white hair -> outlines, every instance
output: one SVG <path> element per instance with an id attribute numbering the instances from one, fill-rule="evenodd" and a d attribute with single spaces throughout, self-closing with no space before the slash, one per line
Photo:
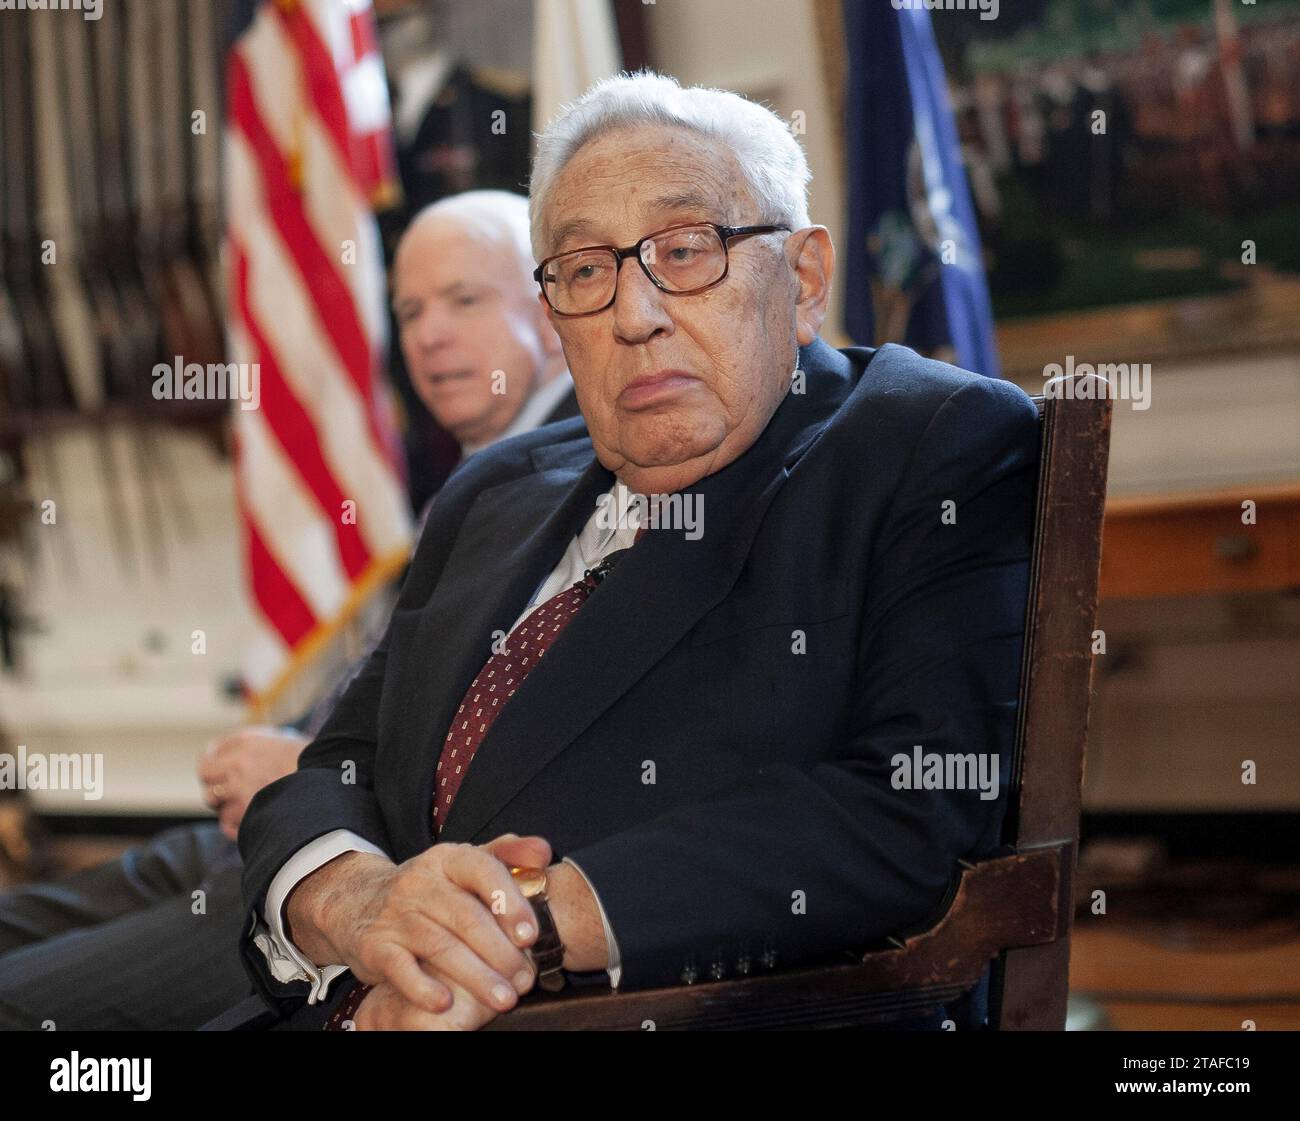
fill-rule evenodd
<path id="1" fill-rule="evenodd" d="M 666 125 L 684 128 L 726 144 L 735 155 L 753 198 L 761 210 L 757 222 L 789 225 L 793 230 L 808 226 L 807 184 L 812 177 L 804 152 L 785 121 L 773 111 L 733 92 L 703 87 L 683 87 L 672 77 L 647 70 L 624 73 L 599 81 L 558 115 L 538 136 L 529 195 L 532 249 L 539 261 L 546 253 L 542 224 L 547 199 L 558 175 L 583 145 L 607 133 L 636 125 Z"/>
<path id="2" fill-rule="evenodd" d="M 439 217 L 452 220 L 481 239 L 494 241 L 518 254 L 524 275 L 531 274 L 534 263 L 530 241 L 528 200 L 522 195 L 502 190 L 481 189 L 463 192 L 444 197 L 422 208 L 408 224 L 407 233 L 428 219 Z"/>

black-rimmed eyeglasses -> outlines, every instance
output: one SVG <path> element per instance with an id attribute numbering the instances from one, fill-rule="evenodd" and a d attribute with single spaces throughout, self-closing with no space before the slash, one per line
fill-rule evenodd
<path id="1" fill-rule="evenodd" d="M 732 238 L 791 230 L 783 225 L 724 226 L 711 223 L 693 223 L 676 226 L 647 235 L 630 247 L 590 246 L 545 258 L 533 273 L 550 308 L 560 316 L 582 316 L 601 312 L 614 303 L 621 264 L 627 257 L 635 257 L 647 277 L 660 289 L 674 295 L 692 295 L 711 288 L 726 278 L 729 266 L 728 246 Z"/>

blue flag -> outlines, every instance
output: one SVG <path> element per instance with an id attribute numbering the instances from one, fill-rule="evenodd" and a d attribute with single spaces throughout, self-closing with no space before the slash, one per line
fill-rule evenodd
<path id="1" fill-rule="evenodd" d="M 947 351 L 958 366 L 992 377 L 1000 376 L 991 309 L 974 210 L 947 95 L 942 63 L 926 8 L 898 10 L 886 0 L 844 4 L 849 64 L 846 99 L 849 205 L 845 329 L 858 344 L 873 345 L 877 339 L 902 342 L 924 352 Z"/>

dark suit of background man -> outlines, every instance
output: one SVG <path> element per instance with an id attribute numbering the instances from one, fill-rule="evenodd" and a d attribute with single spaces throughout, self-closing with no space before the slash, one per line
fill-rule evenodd
<path id="1" fill-rule="evenodd" d="M 835 261 L 828 230 L 807 220 L 805 157 L 779 117 L 739 97 L 644 74 L 598 84 L 540 137 L 530 200 L 541 297 L 561 338 L 590 438 L 577 420 L 504 442 L 461 467 L 436 498 L 386 635 L 291 774 L 255 797 L 240 833 L 249 917 L 242 952 L 261 991 L 290 1027 L 476 1028 L 509 1011 L 532 984 L 530 910 L 506 865 L 547 866 L 551 905 L 573 977 L 636 990 L 842 959 L 936 918 L 961 859 L 996 847 L 1004 803 L 975 789 L 898 789 L 896 755 L 993 755 L 1003 785 L 1009 775 L 1026 587 L 1037 428 L 1033 403 L 1016 387 L 924 359 L 899 346 L 837 352 L 818 339 Z M 676 496 L 642 537 L 642 496 Z M 537 653 L 529 609 L 552 645 Z M 616 555 L 603 581 L 582 575 Z"/>
<path id="2" fill-rule="evenodd" d="M 321 701 L 289 728 L 246 727 L 216 739 L 199 765 L 206 797 L 221 822 L 170 829 L 111 862 L 53 883 L 25 886 L 0 894 L 0 1029 L 37 1028 L 48 1019 L 61 1029 L 196 1028 L 251 991 L 236 945 L 243 920 L 240 860 L 233 840 L 248 803 L 259 788 L 293 771 L 301 751 L 318 731 L 350 675 L 346 673 Z M 502 191 L 473 191 L 443 199 L 417 215 L 399 242 L 393 268 L 393 300 L 402 351 L 416 394 L 468 454 L 496 440 L 578 412 L 558 339 L 535 302 L 526 198 Z M 207 908 L 195 914 L 193 891 L 203 891 Z"/>

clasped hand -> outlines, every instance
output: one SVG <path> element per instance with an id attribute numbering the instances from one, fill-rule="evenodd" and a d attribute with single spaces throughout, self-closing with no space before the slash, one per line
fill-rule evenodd
<path id="1" fill-rule="evenodd" d="M 538 937 L 534 912 L 509 873 L 510 864 L 545 868 L 551 861 L 551 848 L 542 837 L 506 834 L 484 845 L 438 844 L 398 866 L 371 854 L 349 853 L 310 876 L 333 870 L 328 892 L 320 895 L 314 926 L 329 946 L 298 944 L 314 958 L 345 962 L 359 979 L 374 986 L 355 1014 L 353 1026 L 359 1030 L 475 1030 L 509 1009 L 534 985 L 535 972 L 524 952 Z"/>

